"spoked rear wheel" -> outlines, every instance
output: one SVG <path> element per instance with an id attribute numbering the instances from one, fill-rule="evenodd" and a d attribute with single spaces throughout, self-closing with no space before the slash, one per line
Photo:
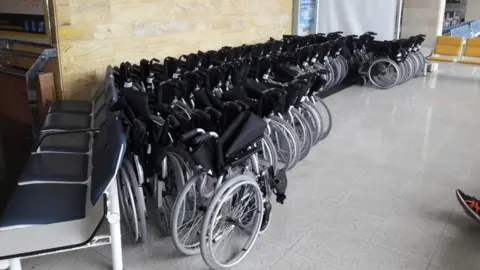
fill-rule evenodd
<path id="1" fill-rule="evenodd" d="M 192 255 L 200 253 L 200 236 L 201 228 L 205 212 L 208 206 L 210 199 L 203 196 L 200 191 L 203 182 L 208 181 L 209 175 L 205 172 L 198 172 L 189 179 L 177 197 L 173 209 L 171 219 L 171 231 L 173 243 L 178 250 L 185 255 Z"/>
<path id="2" fill-rule="evenodd" d="M 328 107 L 325 103 L 321 98 L 317 96 L 313 96 L 313 99 L 315 107 L 320 114 L 321 120 L 322 120 L 323 128 L 322 137 L 319 139 L 321 140 L 325 139 L 329 134 L 331 131 L 333 123 L 331 113 Z"/>
<path id="3" fill-rule="evenodd" d="M 157 195 L 157 219 L 161 233 L 166 236 L 171 235 L 171 218 L 174 205 L 177 195 L 183 187 L 185 182 L 184 175 L 180 164 L 175 155 L 171 153 L 167 153 L 166 159 L 167 163 L 166 179 L 159 179 L 159 187 L 156 193 Z"/>
<path id="4" fill-rule="evenodd" d="M 265 167 L 272 166 L 273 166 L 273 169 L 276 175 L 277 170 L 277 166 L 278 158 L 277 153 L 275 149 L 275 147 L 271 139 L 268 135 L 265 135 L 263 139 L 261 140 L 261 144 L 262 150 L 259 156 L 260 169 L 263 170 L 268 169 Z"/>
<path id="5" fill-rule="evenodd" d="M 424 70 L 426 62 L 425 57 L 421 51 L 419 50 L 415 52 L 416 55 L 420 61 L 420 66 L 418 72 L 422 73 L 423 75 L 424 71 Z"/>
<path id="6" fill-rule="evenodd" d="M 288 144 L 292 146 L 293 148 L 293 153 L 288 153 L 292 155 L 291 160 L 292 161 L 288 163 L 287 170 L 289 170 L 299 161 L 300 155 L 300 140 L 294 128 L 286 121 L 278 116 L 272 116 L 271 118 L 272 122 L 276 122 L 277 123 L 276 127 L 280 130 L 283 130 L 287 140 Z M 279 158 L 282 153 L 281 153 L 277 151 Z M 275 144 L 275 139 L 277 139 L 271 137 Z M 284 149 L 285 149 L 283 145 L 282 147 Z"/>
<path id="7" fill-rule="evenodd" d="M 301 112 L 305 119 L 306 120 L 306 124 L 309 125 L 309 126 L 311 133 L 312 144 L 316 144 L 320 139 L 322 135 L 323 129 L 323 124 L 320 117 L 319 113 L 314 109 L 314 105 L 307 100 L 303 102 L 302 103 L 298 110 Z"/>
<path id="8" fill-rule="evenodd" d="M 289 124 L 294 128 L 297 134 L 300 141 L 300 155 L 299 160 L 303 159 L 307 156 L 311 149 L 313 144 L 311 132 L 310 128 L 306 123 L 306 121 L 302 114 L 295 108 L 292 107 L 290 114 Z"/>
<path id="9" fill-rule="evenodd" d="M 140 185 L 137 173 L 134 169 L 132 164 L 128 158 L 124 160 L 123 164 L 125 168 L 127 174 L 130 180 L 131 187 L 134 195 L 135 200 L 135 204 L 137 212 L 136 212 L 138 220 L 140 235 L 140 237 L 144 242 L 147 238 L 147 222 L 146 224 L 147 216 L 147 210 L 145 202 L 146 199 L 143 192 L 143 187 Z"/>
<path id="10" fill-rule="evenodd" d="M 129 178 L 124 167 L 121 167 L 118 175 L 119 185 L 118 184 L 119 194 L 120 208 L 122 216 L 122 219 L 127 226 L 129 230 L 132 234 L 132 240 L 135 242 L 139 241 L 140 237 L 140 233 L 139 228 L 137 211 L 134 197 L 133 192 Z"/>
<path id="11" fill-rule="evenodd" d="M 386 58 L 381 58 L 374 61 L 370 66 L 368 72 L 369 78 L 372 83 L 377 87 L 381 89 L 387 89 L 397 85 L 402 75 L 402 71 L 398 64 L 390 59 Z"/>
<path id="12" fill-rule="evenodd" d="M 263 201 L 262 194 L 258 185 L 252 177 L 244 175 L 240 178 L 229 181 L 217 192 L 208 208 L 202 225 L 201 242 L 201 248 L 202 256 L 209 267 L 213 269 L 227 269 L 234 266 L 244 259 L 252 248 L 259 234 L 263 216 Z"/>

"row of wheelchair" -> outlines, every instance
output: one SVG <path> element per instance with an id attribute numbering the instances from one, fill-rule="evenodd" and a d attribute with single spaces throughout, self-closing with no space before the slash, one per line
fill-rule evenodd
<path id="1" fill-rule="evenodd" d="M 120 203 L 123 221 L 134 242 L 142 242 L 151 237 L 147 229 L 152 221 L 163 236 L 171 236 L 174 246 L 184 255 L 201 254 L 206 264 L 213 269 L 227 269 L 241 262 L 253 247 L 258 236 L 267 230 L 271 221 L 272 199 L 281 204 L 285 202 L 287 183 L 286 172 L 307 156 L 312 147 L 329 135 L 332 123 L 328 106 L 316 95 L 328 85 L 324 75 L 332 72 L 319 63 L 308 61 L 312 49 L 288 38 L 282 40 L 270 40 L 265 43 L 235 47 L 224 47 L 216 51 L 198 52 L 175 58 L 167 56 L 161 64 L 158 59 L 142 60 L 137 64 L 123 63 L 115 68 L 115 82 L 121 97 L 111 109 L 124 115 L 128 141 L 126 154 L 118 174 Z"/>
<path id="2" fill-rule="evenodd" d="M 114 68 L 107 68 L 104 87 L 94 93 L 91 101 L 57 101 L 52 104 L 41 131 L 41 135 L 0 218 L 0 260 L 9 259 L 11 270 L 21 269 L 20 259 L 29 257 L 106 244 L 111 244 L 113 270 L 123 270 L 120 220 L 134 242 L 145 241 L 148 237 L 147 222 L 154 222 L 163 235 L 171 237 L 176 248 L 185 255 L 201 254 L 208 267 L 221 270 L 236 265 L 246 257 L 259 235 L 267 230 L 271 221 L 272 198 L 281 204 L 285 201 L 287 183 L 286 172 L 307 156 L 313 146 L 328 136 L 332 126 L 332 119 L 327 106 L 317 95 L 339 85 L 354 71 L 369 63 L 369 77 L 383 77 L 383 86 L 389 78 L 381 68 L 375 68 L 376 61 L 387 58 L 389 64 L 397 54 L 396 43 L 374 41 L 375 32 L 359 36 L 345 36 L 337 32 L 303 37 L 286 36 L 281 40 L 270 40 L 262 44 L 246 45 L 184 55 L 179 58 L 168 57 L 161 63 L 158 59 L 142 60 L 137 64 L 124 63 Z M 106 217 L 110 228 L 110 235 L 99 235 L 98 230 Z M 419 37 L 415 47 L 422 45 Z"/>
<path id="3" fill-rule="evenodd" d="M 419 75 L 425 75 L 426 69 L 426 62 L 425 57 L 420 50 L 425 39 L 425 35 L 418 35 L 405 39 L 400 39 L 389 41 L 380 41 L 374 40 L 372 33 L 366 33 L 358 38 L 358 42 L 354 47 L 353 52 L 357 62 L 361 63 L 358 72 L 362 79 L 362 84 L 369 82 L 376 87 L 380 89 L 387 89 L 406 82 Z"/>
<path id="4" fill-rule="evenodd" d="M 330 72 L 323 75 L 323 79 L 327 82 L 321 91 L 325 91 L 347 80 L 364 85 L 369 82 L 379 89 L 387 89 L 399 84 L 403 84 L 419 74 L 424 74 L 425 66 L 425 58 L 420 50 L 425 39 L 425 35 L 419 35 L 413 36 L 407 39 L 401 39 L 390 41 L 381 41 L 375 40 L 376 33 L 372 32 L 367 32 L 361 35 L 344 35 L 341 31 L 327 34 L 316 34 L 305 36 L 284 36 L 288 43 L 299 44 L 305 51 L 305 58 L 308 66 L 313 62 L 321 66 Z"/>

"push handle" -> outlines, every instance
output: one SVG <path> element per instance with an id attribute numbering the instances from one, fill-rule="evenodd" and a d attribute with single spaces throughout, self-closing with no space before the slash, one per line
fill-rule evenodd
<path id="1" fill-rule="evenodd" d="M 202 129 L 193 129 L 195 130 L 191 130 L 185 133 L 180 136 L 180 140 L 185 141 L 186 141 L 195 136 L 199 134 L 205 134 L 205 131 Z"/>

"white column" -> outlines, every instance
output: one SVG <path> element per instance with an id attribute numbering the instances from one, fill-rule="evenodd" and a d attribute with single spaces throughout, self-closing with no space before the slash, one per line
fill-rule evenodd
<path id="1" fill-rule="evenodd" d="M 5 270 L 9 268 L 10 264 L 8 260 L 0 260 L 0 268 L 1 270 Z"/>
<path id="2" fill-rule="evenodd" d="M 10 259 L 9 262 L 10 266 L 10 270 L 22 270 L 21 262 L 20 258 L 13 258 L 15 259 Z"/>
<path id="3" fill-rule="evenodd" d="M 404 0 L 404 6 L 402 20 L 402 37 L 406 38 L 413 35 L 420 34 L 428 35 L 424 45 L 425 47 L 432 48 L 436 39 L 436 36 L 441 35 L 442 32 L 446 0 L 424 0 L 420 1 L 416 0 Z"/>

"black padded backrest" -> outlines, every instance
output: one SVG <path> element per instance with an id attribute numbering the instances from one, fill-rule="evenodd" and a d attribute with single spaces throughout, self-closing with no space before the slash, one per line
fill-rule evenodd
<path id="1" fill-rule="evenodd" d="M 93 169 L 91 179 L 91 201 L 94 206 L 100 199 L 109 186 L 112 181 L 116 181 L 116 175 L 124 155 L 126 148 L 126 137 L 122 123 L 118 118 L 114 118 L 107 121 L 100 130 L 96 137 L 93 145 L 92 160 Z"/>
<path id="2" fill-rule="evenodd" d="M 115 84 L 113 73 L 113 68 L 109 65 L 106 72 L 104 85 L 103 89 L 99 89 L 95 94 L 93 98 L 94 104 L 93 112 L 96 114 L 102 109 L 105 104 L 109 107 L 113 106 L 118 100 L 118 91 Z"/>
<path id="3" fill-rule="evenodd" d="M 104 105 L 95 113 L 94 124 L 94 128 L 101 128 L 103 125 L 107 120 L 112 113 L 108 108 L 106 105 Z"/>

